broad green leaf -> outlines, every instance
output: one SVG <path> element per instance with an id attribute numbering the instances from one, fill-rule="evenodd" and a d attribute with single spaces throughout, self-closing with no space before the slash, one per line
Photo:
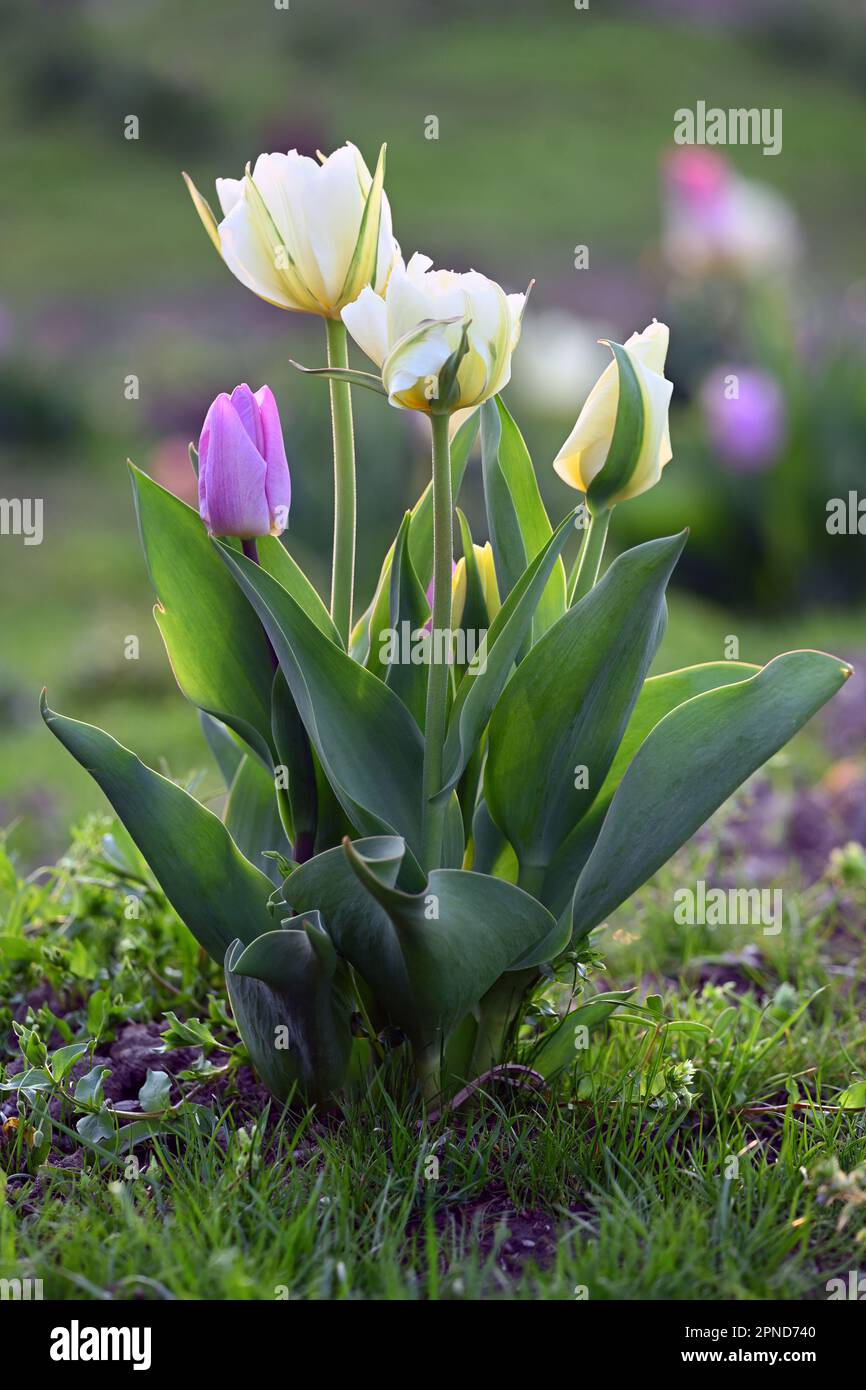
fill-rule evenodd
<path id="1" fill-rule="evenodd" d="M 566 837 L 588 808 L 609 769 L 663 631 L 665 619 L 665 588 L 685 541 L 685 534 L 643 544 L 619 556 L 599 583 L 540 639 L 513 673 L 494 710 L 489 724 L 485 795 L 490 813 L 514 848 L 524 874 L 537 881 Z"/>
<path id="2" fill-rule="evenodd" d="M 243 857 L 220 819 L 177 785 L 145 766 L 133 753 L 93 726 L 63 717 L 48 708 L 43 692 L 41 709 L 46 725 L 99 784 L 151 868 L 156 879 L 183 922 L 209 954 L 221 962 L 228 946 L 238 937 L 248 942 L 273 926 L 267 905 L 273 887 L 268 878 Z"/>
<path id="3" fill-rule="evenodd" d="M 76 1081 L 74 1091 L 74 1098 L 85 1104 L 97 1105 L 102 1102 L 104 1081 L 107 1076 L 111 1074 L 111 1069 L 102 1065 L 97 1065 Z"/>
<path id="4" fill-rule="evenodd" d="M 245 755 L 244 747 L 227 726 L 204 711 L 199 710 L 199 721 L 207 743 L 220 771 L 226 790 L 230 788 L 236 773 Z"/>
<path id="5" fill-rule="evenodd" d="M 390 575 L 396 541 L 390 548 L 383 563 L 373 600 L 353 630 L 350 647 L 353 658 L 368 667 L 376 657 L 372 639 L 387 625 L 390 606 Z M 413 568 L 424 591 L 432 578 L 433 551 L 432 481 L 427 486 L 412 510 L 409 532 L 409 552 Z M 451 476 L 453 501 L 456 506 L 468 460 L 478 430 L 479 413 L 475 410 L 461 425 L 451 442 Z"/>
<path id="6" fill-rule="evenodd" d="M 55 1050 L 51 1055 L 49 1065 L 51 1074 L 58 1083 L 64 1080 L 75 1064 L 88 1050 L 88 1044 L 78 1044 L 72 1043 Z"/>
<path id="7" fill-rule="evenodd" d="M 587 492 L 587 499 L 592 511 L 605 506 L 611 497 L 622 489 L 630 479 L 640 452 L 645 423 L 645 408 L 640 383 L 628 354 L 620 344 L 608 342 L 617 365 L 618 377 L 618 403 L 612 438 L 604 464 L 592 481 Z"/>
<path id="8" fill-rule="evenodd" d="M 54 1089 L 56 1084 L 48 1072 L 40 1068 L 28 1068 L 10 1077 L 7 1081 L 0 1083 L 0 1091 L 30 1090 L 37 1091 Z"/>
<path id="9" fill-rule="evenodd" d="M 218 550 L 267 630 L 308 735 L 334 791 L 354 826 L 369 833 L 398 832 L 404 836 L 416 856 L 421 852 L 421 817 L 422 737 L 416 723 L 397 695 L 322 633 L 287 591 L 258 565 L 219 542 Z"/>
<path id="10" fill-rule="evenodd" d="M 513 852 L 505 837 L 490 815 L 485 801 L 482 796 L 478 801 L 474 811 L 472 825 L 473 855 L 472 868 L 477 872 L 494 875 L 512 881 L 516 881 L 517 867 Z M 513 872 L 504 872 L 505 863 L 509 865 Z"/>
<path id="11" fill-rule="evenodd" d="M 448 869 L 434 870 L 419 893 L 404 893 L 395 886 L 405 848 L 397 837 L 376 837 L 330 851 L 299 867 L 287 881 L 283 892 L 296 913 L 318 908 L 337 950 L 359 971 L 394 1022 L 406 1032 L 417 1049 L 424 1049 L 446 1036 L 518 957 L 546 938 L 557 924 L 542 906 L 515 886 L 471 872 Z"/>
<path id="12" fill-rule="evenodd" d="M 267 932 L 245 947 L 237 940 L 227 950 L 225 964 L 227 987 L 238 1028 L 262 1081 L 277 1099 L 285 1102 L 296 1085 L 309 1100 L 323 1100 L 344 1082 L 351 1049 L 352 992 L 348 970 L 339 959 L 318 912 L 313 911 L 285 922 L 281 929 Z"/>
<path id="13" fill-rule="evenodd" d="M 582 1040 L 577 1034 L 578 1028 L 585 1028 L 590 1031 L 604 1021 L 625 1001 L 632 995 L 633 989 L 601 994 L 570 1011 L 553 1031 L 547 1035 L 536 1052 L 530 1056 L 530 1066 L 548 1080 L 580 1059 L 577 1044 Z"/>
<path id="14" fill-rule="evenodd" d="M 608 774 L 588 810 L 565 840 L 548 868 L 539 898 L 558 916 L 571 898 L 578 877 L 592 849 L 616 789 L 639 747 L 652 729 L 664 716 L 686 700 L 705 691 L 742 680 L 756 673 L 761 668 L 744 662 L 720 661 L 698 665 L 649 678 L 645 681 Z"/>
<path id="15" fill-rule="evenodd" d="M 483 482 L 488 524 L 500 594 L 503 603 L 527 567 L 551 539 L 552 529 L 541 497 L 532 463 L 520 432 L 501 398 L 497 396 L 481 407 L 482 461 Z M 532 620 L 532 640 L 536 640 L 566 612 L 566 575 L 558 555 Z"/>
<path id="16" fill-rule="evenodd" d="M 194 704 L 232 728 L 270 765 L 270 694 L 274 667 L 265 634 L 253 619 L 248 602 L 222 566 L 198 514 L 130 464 L 137 517 L 149 575 L 158 598 L 154 613 L 177 681 L 184 695 Z"/>
<path id="17" fill-rule="evenodd" d="M 449 716 L 443 759 L 443 789 L 455 785 L 473 753 L 505 686 L 519 651 L 529 630 L 535 608 L 568 537 L 573 518 L 567 517 L 517 582 L 491 624 L 483 647 L 463 676 Z"/>
<path id="18" fill-rule="evenodd" d="M 314 757 L 307 734 L 282 670 L 275 675 L 272 697 L 272 728 L 278 762 L 274 773 L 281 781 L 287 779 L 289 786 L 280 788 L 280 794 L 287 804 L 295 858 L 308 858 L 315 843 L 319 811 L 319 798 Z"/>
<path id="19" fill-rule="evenodd" d="M 592 852 L 576 884 L 571 910 L 575 940 L 585 935 L 641 886 L 753 772 L 777 751 L 843 684 L 851 670 L 836 658 L 816 651 L 796 651 L 779 656 L 751 678 L 695 696 L 662 718 L 641 745 L 617 789 Z"/>
<path id="20" fill-rule="evenodd" d="M 277 851 L 285 857 L 292 852 L 279 815 L 274 778 L 256 758 L 246 755 L 237 771 L 229 792 L 223 818 L 232 839 L 247 860 L 266 874 L 276 884 L 282 880 L 274 860 L 262 858 L 263 851 Z"/>
<path id="21" fill-rule="evenodd" d="M 341 638 L 327 608 L 317 591 L 297 564 L 287 549 L 277 537 L 261 537 L 257 543 L 259 565 L 270 574 L 294 599 L 319 630 L 337 644 L 342 645 Z"/>
<path id="22" fill-rule="evenodd" d="M 163 1071 L 155 1071 L 148 1068 L 145 1081 L 138 1093 L 138 1100 L 142 1110 L 146 1112 L 162 1112 L 170 1106 L 171 1076 Z"/>

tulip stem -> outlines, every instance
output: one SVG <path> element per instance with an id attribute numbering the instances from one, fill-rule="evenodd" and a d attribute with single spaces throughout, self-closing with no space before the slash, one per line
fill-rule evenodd
<path id="1" fill-rule="evenodd" d="M 611 513 L 610 509 L 604 509 L 590 515 L 589 526 L 569 580 L 569 606 L 573 605 L 585 596 L 594 586 L 597 580 L 605 545 Z"/>
<path id="2" fill-rule="evenodd" d="M 430 641 L 430 658 L 426 704 L 423 776 L 423 859 L 425 868 L 431 870 L 441 866 L 442 844 L 447 798 L 433 799 L 441 789 L 449 675 L 450 643 L 444 644 L 442 635 L 450 631 L 453 547 L 452 498 L 448 414 L 431 415 L 432 441 L 433 530 L 433 605 Z"/>
<path id="3" fill-rule="evenodd" d="M 329 379 L 334 461 L 334 521 L 331 602 L 331 616 L 347 648 L 351 634 L 355 561 L 356 519 L 356 487 L 351 392 L 348 382 Z M 333 369 L 345 369 L 348 365 L 347 332 L 341 320 L 325 319 L 328 366 Z"/>

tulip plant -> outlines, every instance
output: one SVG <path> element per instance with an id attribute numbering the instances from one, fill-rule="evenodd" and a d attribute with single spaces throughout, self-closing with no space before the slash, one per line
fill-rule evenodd
<path id="1" fill-rule="evenodd" d="M 207 416 L 197 451 L 199 514 L 132 467 L 135 505 L 163 640 L 181 692 L 197 706 L 228 791 L 221 818 L 103 732 L 42 707 L 49 728 L 99 783 L 185 925 L 223 967 L 237 1026 L 260 1076 L 275 1097 L 331 1104 L 346 1086 L 362 1084 L 393 1047 L 410 1047 L 422 1095 L 430 1104 L 516 1054 L 522 1019 L 539 985 L 586 947 L 587 935 L 651 876 L 728 796 L 832 696 L 850 672 L 838 659 L 815 651 L 791 651 L 762 668 L 725 660 L 648 677 L 666 621 L 665 590 L 686 538 L 679 534 L 638 544 L 601 571 L 607 527 L 614 507 L 656 483 L 672 454 L 668 430 L 667 329 L 658 323 L 618 345 L 554 465 L 586 500 L 552 527 L 522 438 L 502 399 L 526 301 L 480 275 L 436 270 L 419 254 L 404 264 L 392 235 L 382 154 L 372 178 L 355 147 L 346 146 L 319 164 L 296 153 L 263 155 L 241 181 L 219 180 L 220 224 L 191 184 L 192 198 L 219 253 L 242 284 L 276 305 L 324 318 L 331 397 L 335 469 L 333 575 L 329 610 L 281 540 L 290 504 L 289 470 L 274 396 L 243 385 L 217 397 Z M 430 417 L 432 482 L 402 521 L 365 612 L 353 622 L 355 487 L 350 390 L 357 385 L 379 391 L 391 406 Z M 455 502 L 478 434 L 489 542 L 477 546 Z M 547 1038 L 531 1060 L 547 1076 L 574 1055 Z M 376 370 L 348 367 L 346 328 Z M 575 530 L 586 533 L 570 577 L 561 557 Z M 455 528 L 463 557 L 454 565 Z"/>

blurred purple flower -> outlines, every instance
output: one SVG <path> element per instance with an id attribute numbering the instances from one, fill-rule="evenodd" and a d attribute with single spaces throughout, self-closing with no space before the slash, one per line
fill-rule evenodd
<path id="1" fill-rule="evenodd" d="M 786 409 L 782 390 L 774 377 L 758 369 L 727 366 L 716 369 L 704 382 L 700 395 L 707 432 L 715 452 L 732 471 L 744 473 L 760 472 L 771 466 L 780 453 L 786 439 Z"/>
<path id="2" fill-rule="evenodd" d="M 199 442 L 199 512 L 210 534 L 248 539 L 281 534 L 287 525 L 291 496 L 291 485 L 279 415 L 274 397 L 269 387 L 263 386 L 254 394 L 247 384 L 240 384 L 230 395 L 221 392 L 208 411 Z"/>

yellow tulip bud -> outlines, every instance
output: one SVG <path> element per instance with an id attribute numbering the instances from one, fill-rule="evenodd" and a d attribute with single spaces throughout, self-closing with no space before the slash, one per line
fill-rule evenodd
<path id="1" fill-rule="evenodd" d="M 499 611 L 501 605 L 495 571 L 492 545 L 488 542 L 483 545 L 473 544 L 473 549 L 484 601 L 488 627 Z M 460 627 L 465 607 L 467 586 L 465 557 L 461 557 L 457 562 L 452 577 L 452 629 L 456 631 Z"/>
<path id="2" fill-rule="evenodd" d="M 672 457 L 668 418 L 672 384 L 663 376 L 669 337 L 668 326 L 654 320 L 643 332 L 633 334 L 622 347 L 637 381 L 642 409 L 642 427 L 626 461 L 626 477 L 618 479 L 613 493 L 603 492 L 604 506 L 608 508 L 648 490 L 660 480 L 662 470 Z M 603 473 L 613 439 L 619 403 L 620 382 L 617 362 L 611 362 L 592 389 L 568 438 L 554 461 L 554 469 L 565 482 L 591 496 L 592 483 L 597 479 L 603 486 Z"/>

